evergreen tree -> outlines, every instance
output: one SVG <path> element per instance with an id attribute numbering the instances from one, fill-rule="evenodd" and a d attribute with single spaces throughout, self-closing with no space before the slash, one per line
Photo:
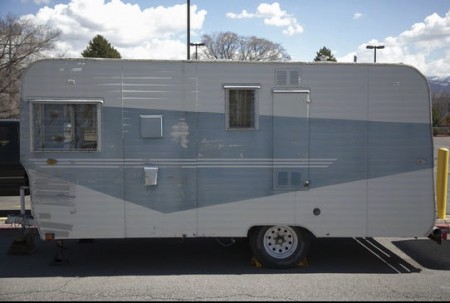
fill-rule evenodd
<path id="1" fill-rule="evenodd" d="M 119 52 L 113 47 L 111 45 L 103 36 L 99 35 L 97 35 L 90 41 L 88 47 L 80 54 L 84 57 L 97 58 L 121 58 L 121 56 Z"/>
<path id="2" fill-rule="evenodd" d="M 315 62 L 320 61 L 324 61 L 320 59 L 322 58 L 320 57 L 325 57 L 327 58 L 326 61 L 338 62 L 334 56 L 331 52 L 331 50 L 324 46 L 325 47 L 321 48 L 317 53 L 316 51 L 316 56 L 314 59 Z"/>

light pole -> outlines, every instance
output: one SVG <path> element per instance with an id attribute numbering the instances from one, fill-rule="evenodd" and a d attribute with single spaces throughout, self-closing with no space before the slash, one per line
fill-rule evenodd
<path id="1" fill-rule="evenodd" d="M 187 0 L 187 60 L 190 60 L 190 25 L 190 0 Z"/>
<path id="2" fill-rule="evenodd" d="M 376 50 L 379 49 L 383 49 L 386 47 L 383 45 L 376 45 L 378 46 L 372 45 L 368 45 L 367 44 L 366 49 L 374 49 L 374 63 L 376 63 Z"/>
<path id="3" fill-rule="evenodd" d="M 195 46 L 195 59 L 198 60 L 198 54 L 197 50 L 198 46 L 205 46 L 205 43 L 190 43 L 190 46 Z"/>

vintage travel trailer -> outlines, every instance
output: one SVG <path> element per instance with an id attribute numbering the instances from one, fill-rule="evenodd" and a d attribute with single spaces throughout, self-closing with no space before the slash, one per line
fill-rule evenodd
<path id="1" fill-rule="evenodd" d="M 31 65 L 24 75 L 21 88 L 21 161 L 29 176 L 32 214 L 41 238 L 47 240 L 148 237 L 248 237 L 252 252 L 263 265 L 269 267 L 292 267 L 307 255 L 311 237 L 418 237 L 430 235 L 436 220 L 433 167 L 433 149 L 430 94 L 427 80 L 420 72 L 408 65 L 398 64 L 202 61 L 165 61 L 109 59 L 53 59 L 39 61 Z"/>

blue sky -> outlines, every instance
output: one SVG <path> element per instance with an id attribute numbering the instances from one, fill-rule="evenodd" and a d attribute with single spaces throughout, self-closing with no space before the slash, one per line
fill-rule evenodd
<path id="1" fill-rule="evenodd" d="M 230 31 L 245 36 L 254 35 L 282 45 L 295 61 L 311 62 L 319 49 L 324 46 L 329 47 L 339 62 L 352 62 L 355 54 L 360 62 L 373 62 L 373 51 L 365 48 L 367 44 L 384 44 L 386 49 L 377 51 L 377 63 L 404 63 L 413 65 L 428 76 L 450 76 L 450 0 L 331 0 L 327 1 L 307 0 L 282 0 L 274 1 L 248 0 L 244 1 L 191 0 L 191 42 L 200 41 L 201 35 L 224 31 Z M 160 59 L 186 59 L 186 1 L 170 0 L 0 0 L 0 14 L 3 18 L 7 13 L 41 22 L 62 31 L 57 50 L 49 56 L 80 57 L 81 52 L 96 34 L 101 34 L 120 52 L 123 58 Z"/>

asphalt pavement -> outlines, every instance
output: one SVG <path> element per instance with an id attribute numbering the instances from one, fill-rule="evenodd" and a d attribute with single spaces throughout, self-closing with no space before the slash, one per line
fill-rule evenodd
<path id="1" fill-rule="evenodd" d="M 65 240 L 63 261 L 57 262 L 56 256 L 62 251 L 51 241 L 25 241 L 25 237 L 20 237 L 19 226 L 6 227 L 0 218 L 0 247 L 12 249 L 16 242 L 21 249 L 33 248 L 22 255 L 7 253 L 0 254 L 0 301 L 121 301 L 228 301 L 274 301 L 308 301 L 312 300 L 325 301 L 447 301 L 450 296 L 449 272 L 450 268 L 449 241 L 443 241 L 441 246 L 426 238 L 411 239 L 397 238 L 331 238 L 315 239 L 309 254 L 307 265 L 287 270 L 275 270 L 255 267 L 251 262 L 252 256 L 245 240 L 239 240 L 233 245 L 224 244 L 212 238 L 170 239 L 102 239 L 91 241 Z M 20 196 L 0 196 L 0 214 L 20 213 Z M 435 137 L 435 162 L 438 148 L 450 148 L 450 137 Z M 30 196 L 25 196 L 25 211 L 30 211 Z"/>

